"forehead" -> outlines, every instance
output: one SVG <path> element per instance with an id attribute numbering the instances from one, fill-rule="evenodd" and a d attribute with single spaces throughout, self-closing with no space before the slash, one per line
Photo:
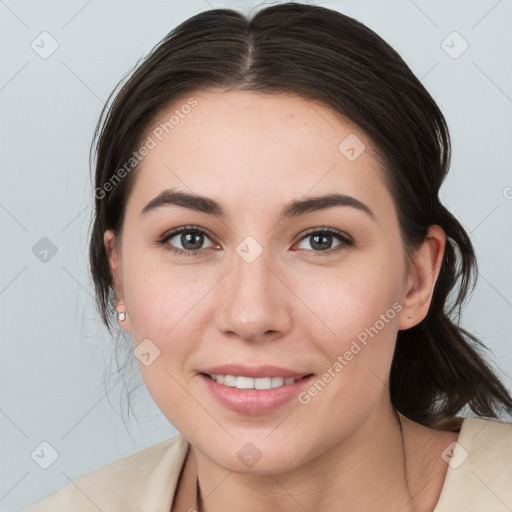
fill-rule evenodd
<path id="1" fill-rule="evenodd" d="M 362 143 L 365 138 L 358 127 L 333 109 L 320 103 L 290 94 L 266 94 L 253 91 L 236 91 L 224 92 L 216 90 L 207 90 L 194 93 L 178 99 L 157 114 L 148 133 L 161 132 L 155 134 L 160 141 L 161 137 L 172 143 L 184 143 L 188 146 L 195 144 L 198 150 L 215 148 L 217 153 L 223 150 L 232 152 L 239 147 L 247 156 L 247 150 L 251 150 L 251 154 L 269 154 L 275 157 L 279 152 L 286 153 L 288 147 L 294 149 L 303 148 L 302 154 L 320 149 L 330 149 L 329 153 L 338 156 L 338 144 L 348 135 L 358 136 Z M 364 140 L 368 150 L 372 148 L 369 140 Z M 260 142 L 266 142 L 266 146 L 262 147 Z M 223 142 L 221 146 L 214 145 L 218 142 Z M 286 141 L 288 146 L 280 145 Z"/>
<path id="2" fill-rule="evenodd" d="M 134 193 L 146 197 L 170 186 L 179 186 L 208 196 L 243 195 L 248 199 L 256 198 L 271 202 L 274 197 L 281 202 L 310 192 L 316 194 L 334 191 L 362 196 L 371 201 L 371 195 L 383 192 L 383 171 L 371 142 L 358 127 L 327 106 L 289 94 L 267 94 L 251 91 L 236 91 L 202 90 L 179 98 L 158 113 L 144 135 L 143 142 L 151 140 L 152 148 L 139 165 Z"/>

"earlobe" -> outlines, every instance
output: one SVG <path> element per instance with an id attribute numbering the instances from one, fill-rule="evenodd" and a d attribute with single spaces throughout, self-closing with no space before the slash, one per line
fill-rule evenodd
<path id="1" fill-rule="evenodd" d="M 125 331 L 130 332 L 130 324 L 124 300 L 123 282 L 121 277 L 120 266 L 120 261 L 118 249 L 114 232 L 111 229 L 104 232 L 104 241 L 107 257 L 112 278 L 113 287 L 116 303 L 116 318 L 119 324 Z"/>
<path id="2" fill-rule="evenodd" d="M 427 234 L 423 243 L 415 252 L 412 257 L 412 270 L 405 290 L 405 294 L 402 302 L 403 308 L 400 314 L 398 329 L 405 330 L 418 324 L 426 317 L 429 309 L 433 294 L 435 285 L 440 271 L 443 259 L 446 240 L 446 236 L 442 228 L 437 225 L 431 225 L 428 230 Z"/>

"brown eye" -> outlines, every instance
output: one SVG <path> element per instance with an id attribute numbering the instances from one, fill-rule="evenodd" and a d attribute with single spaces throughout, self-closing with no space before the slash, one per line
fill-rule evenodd
<path id="1" fill-rule="evenodd" d="M 300 249 L 312 250 L 315 252 L 327 252 L 331 253 L 348 246 L 352 245 L 352 240 L 344 234 L 338 231 L 328 228 L 330 229 L 318 229 L 315 231 L 311 231 L 304 236 L 299 243 L 306 245 L 302 247 L 299 246 Z"/>
<path id="2" fill-rule="evenodd" d="M 166 234 L 159 242 L 162 245 L 171 250 L 176 254 L 188 255 L 201 254 L 205 249 L 215 246 L 208 236 L 202 229 L 191 227 L 183 227 L 174 230 Z M 210 244 L 205 246 L 205 242 Z"/>

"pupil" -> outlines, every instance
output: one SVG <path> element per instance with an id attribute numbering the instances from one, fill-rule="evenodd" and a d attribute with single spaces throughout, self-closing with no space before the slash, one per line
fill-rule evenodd
<path id="1" fill-rule="evenodd" d="M 330 247 L 326 247 L 325 242 L 330 246 L 330 242 L 332 241 L 332 237 L 329 235 L 316 235 L 312 236 L 313 241 L 310 245 L 315 249 L 322 250 L 327 249 Z M 320 242 L 319 242 L 321 240 L 325 241 L 323 246 Z"/>
<path id="2" fill-rule="evenodd" d="M 192 250 L 201 248 L 202 242 L 202 235 L 197 233 L 185 233 L 181 235 L 181 242 L 184 248 L 188 250 Z M 193 241 L 195 237 L 195 242 Z M 191 244 L 191 246 L 189 245 L 186 244 Z"/>

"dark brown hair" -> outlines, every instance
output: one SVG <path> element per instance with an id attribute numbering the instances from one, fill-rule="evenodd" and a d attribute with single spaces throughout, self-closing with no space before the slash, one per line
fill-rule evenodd
<path id="1" fill-rule="evenodd" d="M 357 20 L 323 7 L 291 2 L 263 8 L 250 17 L 232 10 L 217 9 L 200 13 L 185 21 L 167 35 L 136 68 L 118 92 L 113 92 L 104 108 L 95 133 L 95 213 L 90 244 L 90 262 L 99 308 L 104 322 L 110 330 L 115 323 L 111 274 L 103 241 L 104 230 L 112 229 L 120 235 L 126 203 L 137 167 L 112 186 L 117 171 L 129 161 L 154 116 L 178 97 L 211 87 L 267 93 L 287 93 L 324 104 L 359 126 L 378 149 L 379 159 L 385 167 L 388 185 L 396 204 L 404 245 L 409 256 L 424 239 L 429 225 L 436 224 L 443 228 L 447 236 L 446 250 L 428 314 L 424 320 L 411 329 L 399 331 L 390 376 L 391 402 L 402 414 L 419 423 L 440 429 L 456 429 L 461 424 L 457 414 L 466 406 L 479 416 L 498 418 L 502 408 L 512 412 L 512 398 L 495 373 L 481 355 L 482 343 L 459 326 L 461 306 L 476 283 L 477 267 L 471 242 L 463 227 L 440 202 L 438 192 L 449 168 L 450 140 L 446 122 L 436 103 L 399 55 L 381 38 Z"/>

